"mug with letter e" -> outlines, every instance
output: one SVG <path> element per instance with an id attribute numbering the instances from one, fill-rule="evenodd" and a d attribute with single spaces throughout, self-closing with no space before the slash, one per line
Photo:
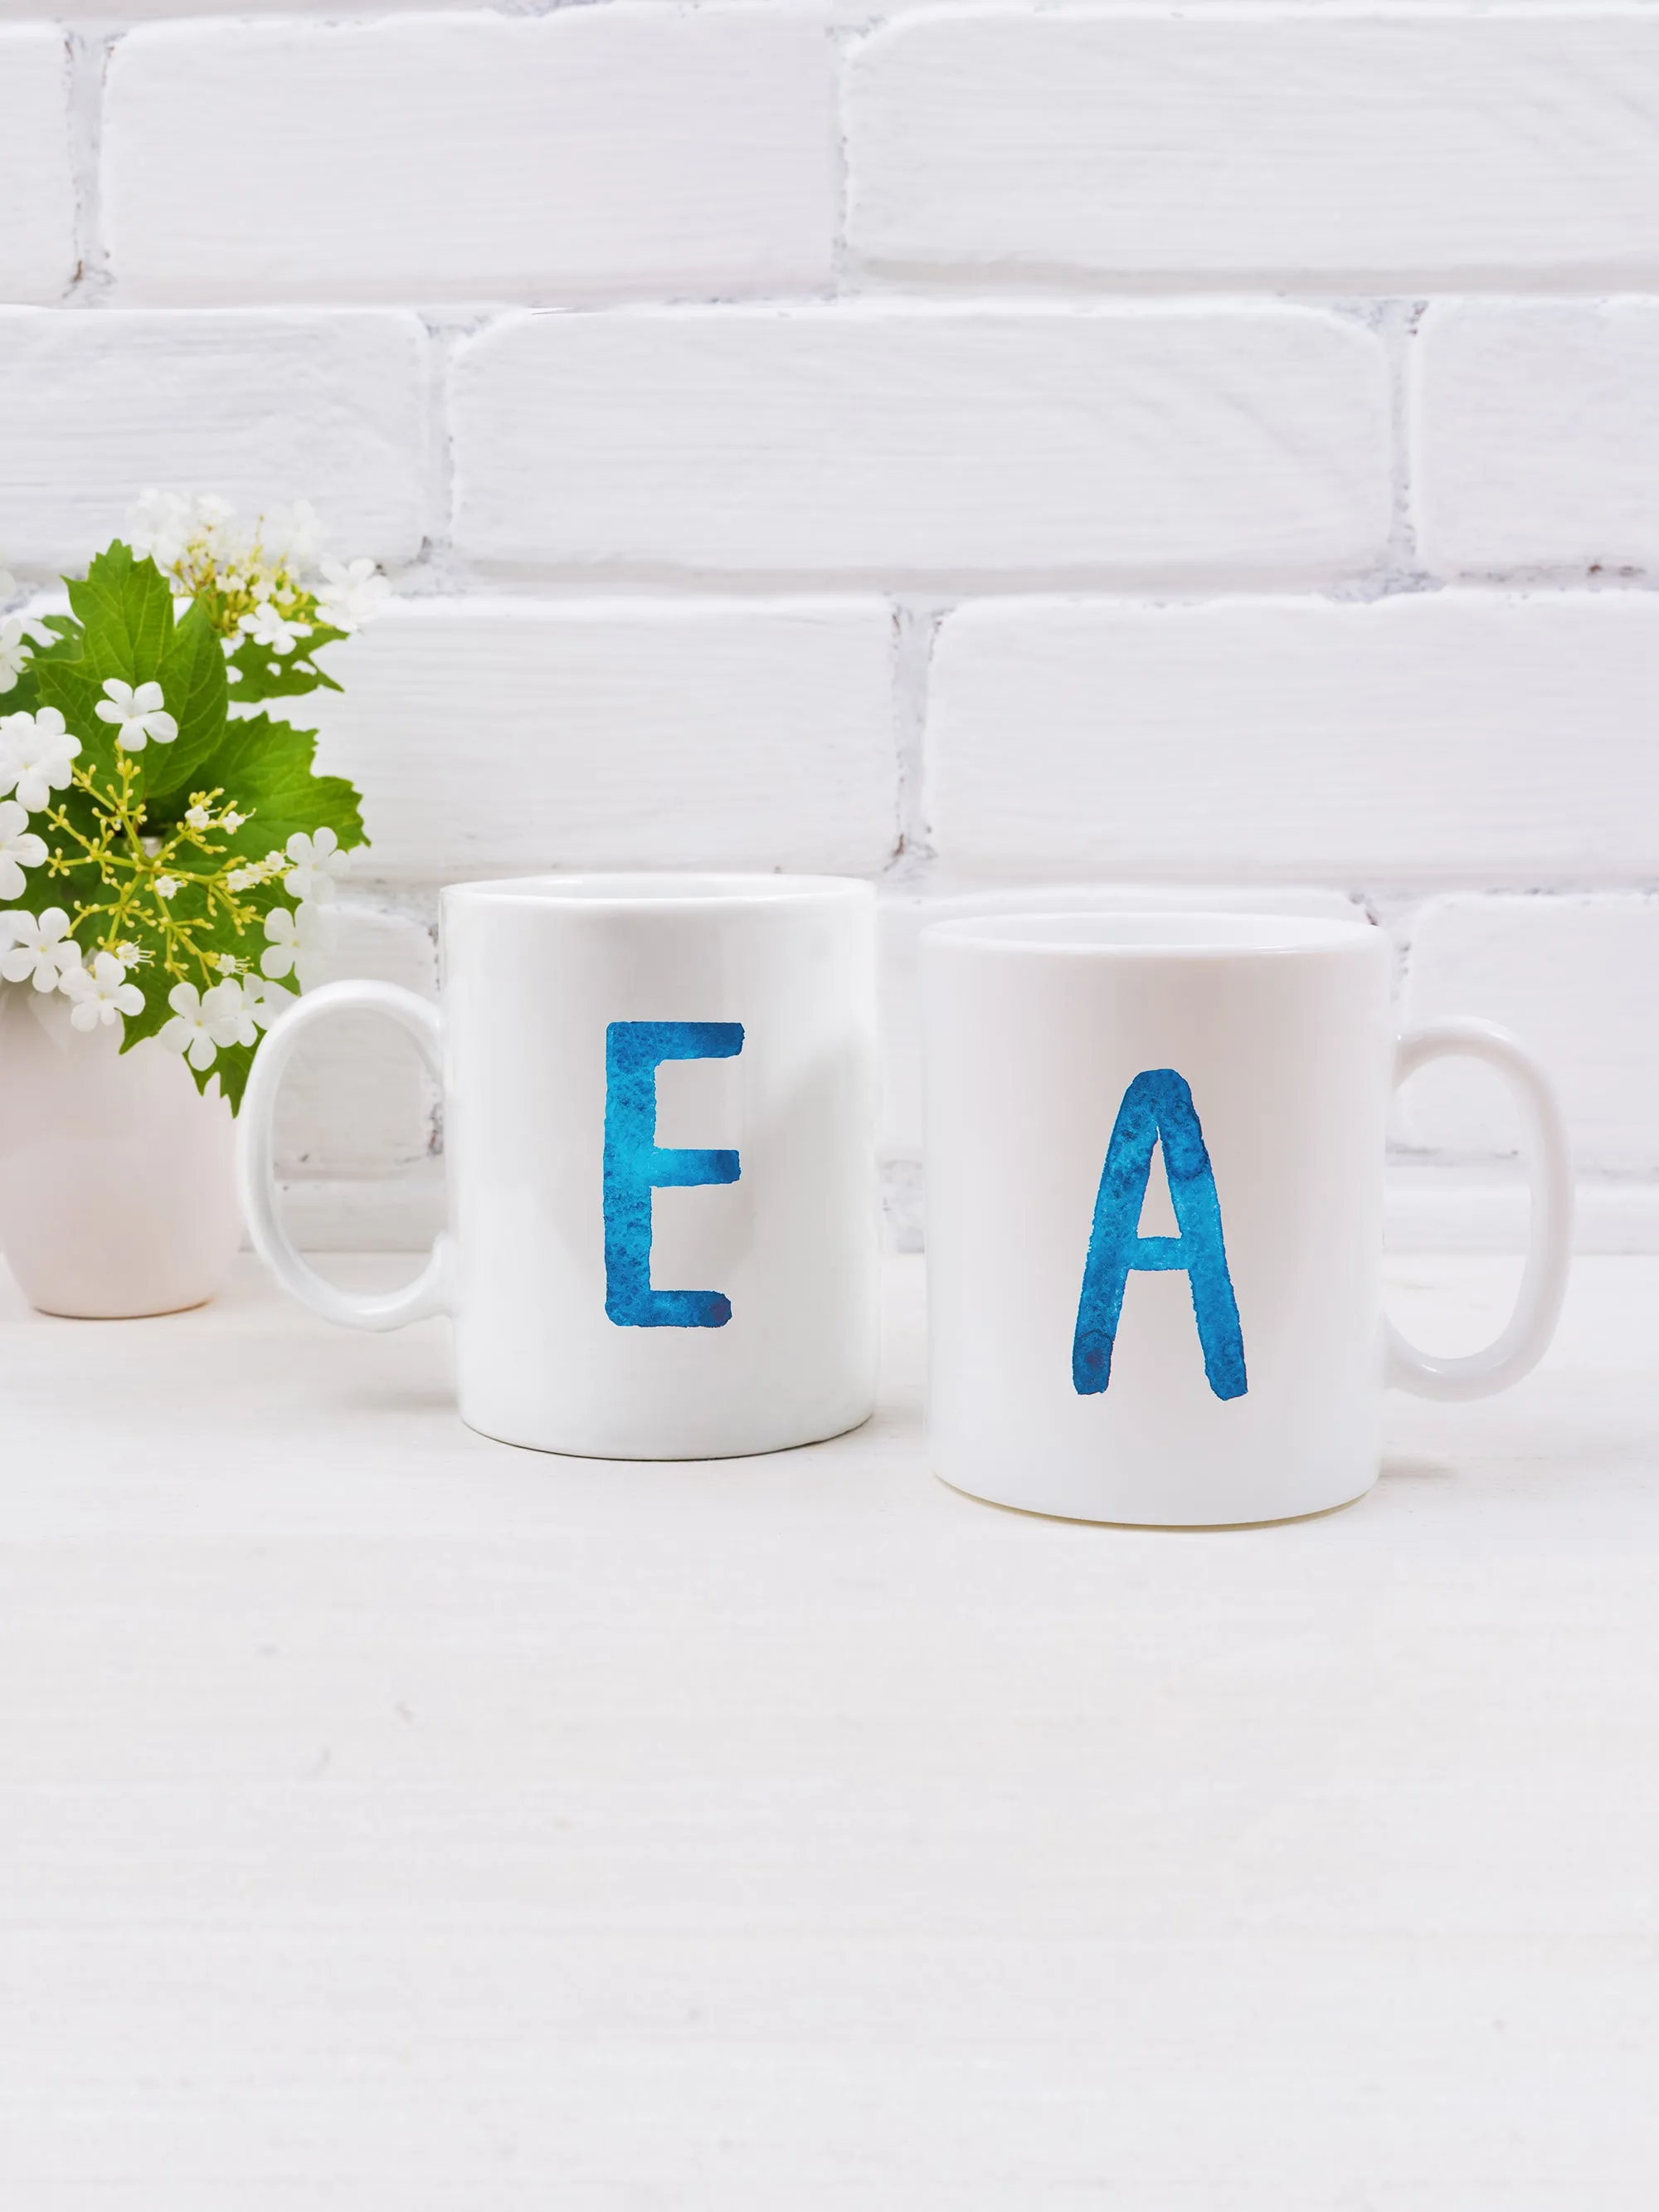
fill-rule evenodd
<path id="1" fill-rule="evenodd" d="M 1547 1079 L 1508 1034 L 1479 1020 L 1445 1022 L 1396 1040 L 1390 1015 L 1391 951 L 1383 933 L 1359 923 L 1245 915 L 1069 914 L 950 922 L 922 937 L 932 1466 L 951 1486 L 994 1502 L 1061 1516 L 1146 1525 L 1225 1525 L 1289 1518 L 1343 1504 L 1366 1492 L 1379 1472 L 1381 1392 L 1386 1382 L 1430 1396 L 1467 1399 L 1501 1390 L 1527 1373 L 1549 1343 L 1565 1292 L 1571 1248 L 1571 1180 L 1560 1115 Z M 1509 1082 L 1527 1125 L 1532 1179 L 1532 1242 L 1515 1312 L 1493 1345 L 1466 1358 L 1431 1356 L 1407 1344 L 1385 1319 L 1381 1292 L 1386 1116 L 1391 1086 L 1430 1060 L 1454 1054 L 1482 1059 Z"/>
<path id="2" fill-rule="evenodd" d="M 443 1310 L 454 1316 L 459 1410 L 471 1427 L 515 1444 L 602 1458 L 687 1459 L 761 1453 L 819 1440 L 860 1424 L 873 1408 L 878 1346 L 879 1220 L 875 1167 L 874 896 L 868 885 L 843 878 L 757 875 L 582 875 L 461 884 L 441 894 L 441 1006 L 382 982 L 338 982 L 308 994 L 272 1026 L 257 1057 L 240 1116 L 243 1201 L 255 1245 L 286 1288 L 332 1321 L 382 1330 Z M 410 1033 L 443 1087 L 449 1230 L 414 1283 L 389 1295 L 362 1296 L 327 1284 L 295 1251 L 279 1220 L 271 1161 L 273 1115 L 283 1072 L 300 1038 L 340 1009 L 382 1012 Z"/>

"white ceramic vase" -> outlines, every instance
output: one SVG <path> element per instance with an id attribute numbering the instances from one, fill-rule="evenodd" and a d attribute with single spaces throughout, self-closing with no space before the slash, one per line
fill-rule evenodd
<path id="1" fill-rule="evenodd" d="M 240 1238 L 234 1180 L 233 1115 L 222 1097 L 200 1095 L 181 1057 L 151 1038 L 122 1054 L 118 1028 L 76 1030 L 66 999 L 20 984 L 0 984 L 0 1249 L 29 1302 L 47 1313 L 88 1318 L 123 1318 L 167 1313 L 204 1304 L 222 1286 Z"/>

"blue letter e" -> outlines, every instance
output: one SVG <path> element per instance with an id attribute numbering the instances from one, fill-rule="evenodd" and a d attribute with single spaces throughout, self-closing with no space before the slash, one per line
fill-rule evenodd
<path id="1" fill-rule="evenodd" d="M 655 1142 L 657 1111 L 656 1069 L 664 1060 L 727 1058 L 741 1053 L 743 1025 L 733 1023 L 618 1021 L 609 1024 L 606 1035 L 606 1091 L 603 1178 L 607 1317 L 620 1327 L 721 1328 L 732 1318 L 730 1301 L 717 1291 L 655 1291 L 650 1282 L 653 1188 L 732 1183 L 740 1178 L 739 1156 L 734 1150 L 660 1149 Z"/>
<path id="2" fill-rule="evenodd" d="M 1073 1340 L 1073 1377 L 1078 1395 L 1105 1392 L 1128 1273 L 1134 1269 L 1187 1272 L 1206 1374 L 1215 1396 L 1228 1401 L 1245 1395 L 1247 1385 L 1240 1320 L 1226 1258 L 1214 1177 L 1189 1087 L 1176 1070 L 1156 1069 L 1137 1074 L 1123 1097 L 1111 1134 L 1097 1194 Z M 1140 1237 L 1139 1228 L 1153 1150 L 1160 1142 L 1179 1236 Z"/>

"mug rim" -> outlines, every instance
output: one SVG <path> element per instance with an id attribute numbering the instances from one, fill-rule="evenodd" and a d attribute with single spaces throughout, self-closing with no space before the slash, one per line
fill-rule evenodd
<path id="1" fill-rule="evenodd" d="M 1274 958 L 1325 955 L 1387 945 L 1386 934 L 1367 919 L 1351 921 L 1288 913 L 1150 909 L 1042 911 L 966 917 L 933 923 L 922 930 L 921 941 L 924 949 L 997 952 L 1047 957 L 1115 960 Z"/>
<path id="2" fill-rule="evenodd" d="M 874 887 L 860 878 L 754 871 L 584 870 L 471 880 L 441 886 L 442 901 L 458 897 L 574 913 L 756 908 L 817 900 L 874 900 Z"/>

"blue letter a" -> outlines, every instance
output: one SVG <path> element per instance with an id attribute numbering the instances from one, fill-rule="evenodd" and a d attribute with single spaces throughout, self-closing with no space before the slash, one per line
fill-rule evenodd
<path id="1" fill-rule="evenodd" d="M 1227 1261 L 1213 1173 L 1188 1085 L 1174 1069 L 1155 1069 L 1137 1074 L 1123 1097 L 1113 1129 L 1098 1188 L 1073 1341 L 1072 1376 L 1079 1395 L 1102 1394 L 1107 1386 L 1128 1273 L 1140 1269 L 1187 1272 L 1206 1377 L 1217 1397 L 1228 1401 L 1245 1395 L 1247 1384 L 1240 1321 Z M 1160 1140 L 1179 1236 L 1146 1237 L 1138 1232 L 1153 1152 Z"/>
<path id="2" fill-rule="evenodd" d="M 739 1156 L 734 1150 L 662 1149 L 655 1142 L 657 1111 L 656 1069 L 664 1060 L 727 1058 L 740 1053 L 744 1037 L 741 1024 L 624 1021 L 609 1024 L 606 1035 L 606 1091 L 603 1179 L 607 1317 L 620 1327 L 721 1328 L 731 1317 L 730 1300 L 719 1291 L 653 1291 L 650 1279 L 653 1188 L 734 1183 L 740 1176 Z"/>

